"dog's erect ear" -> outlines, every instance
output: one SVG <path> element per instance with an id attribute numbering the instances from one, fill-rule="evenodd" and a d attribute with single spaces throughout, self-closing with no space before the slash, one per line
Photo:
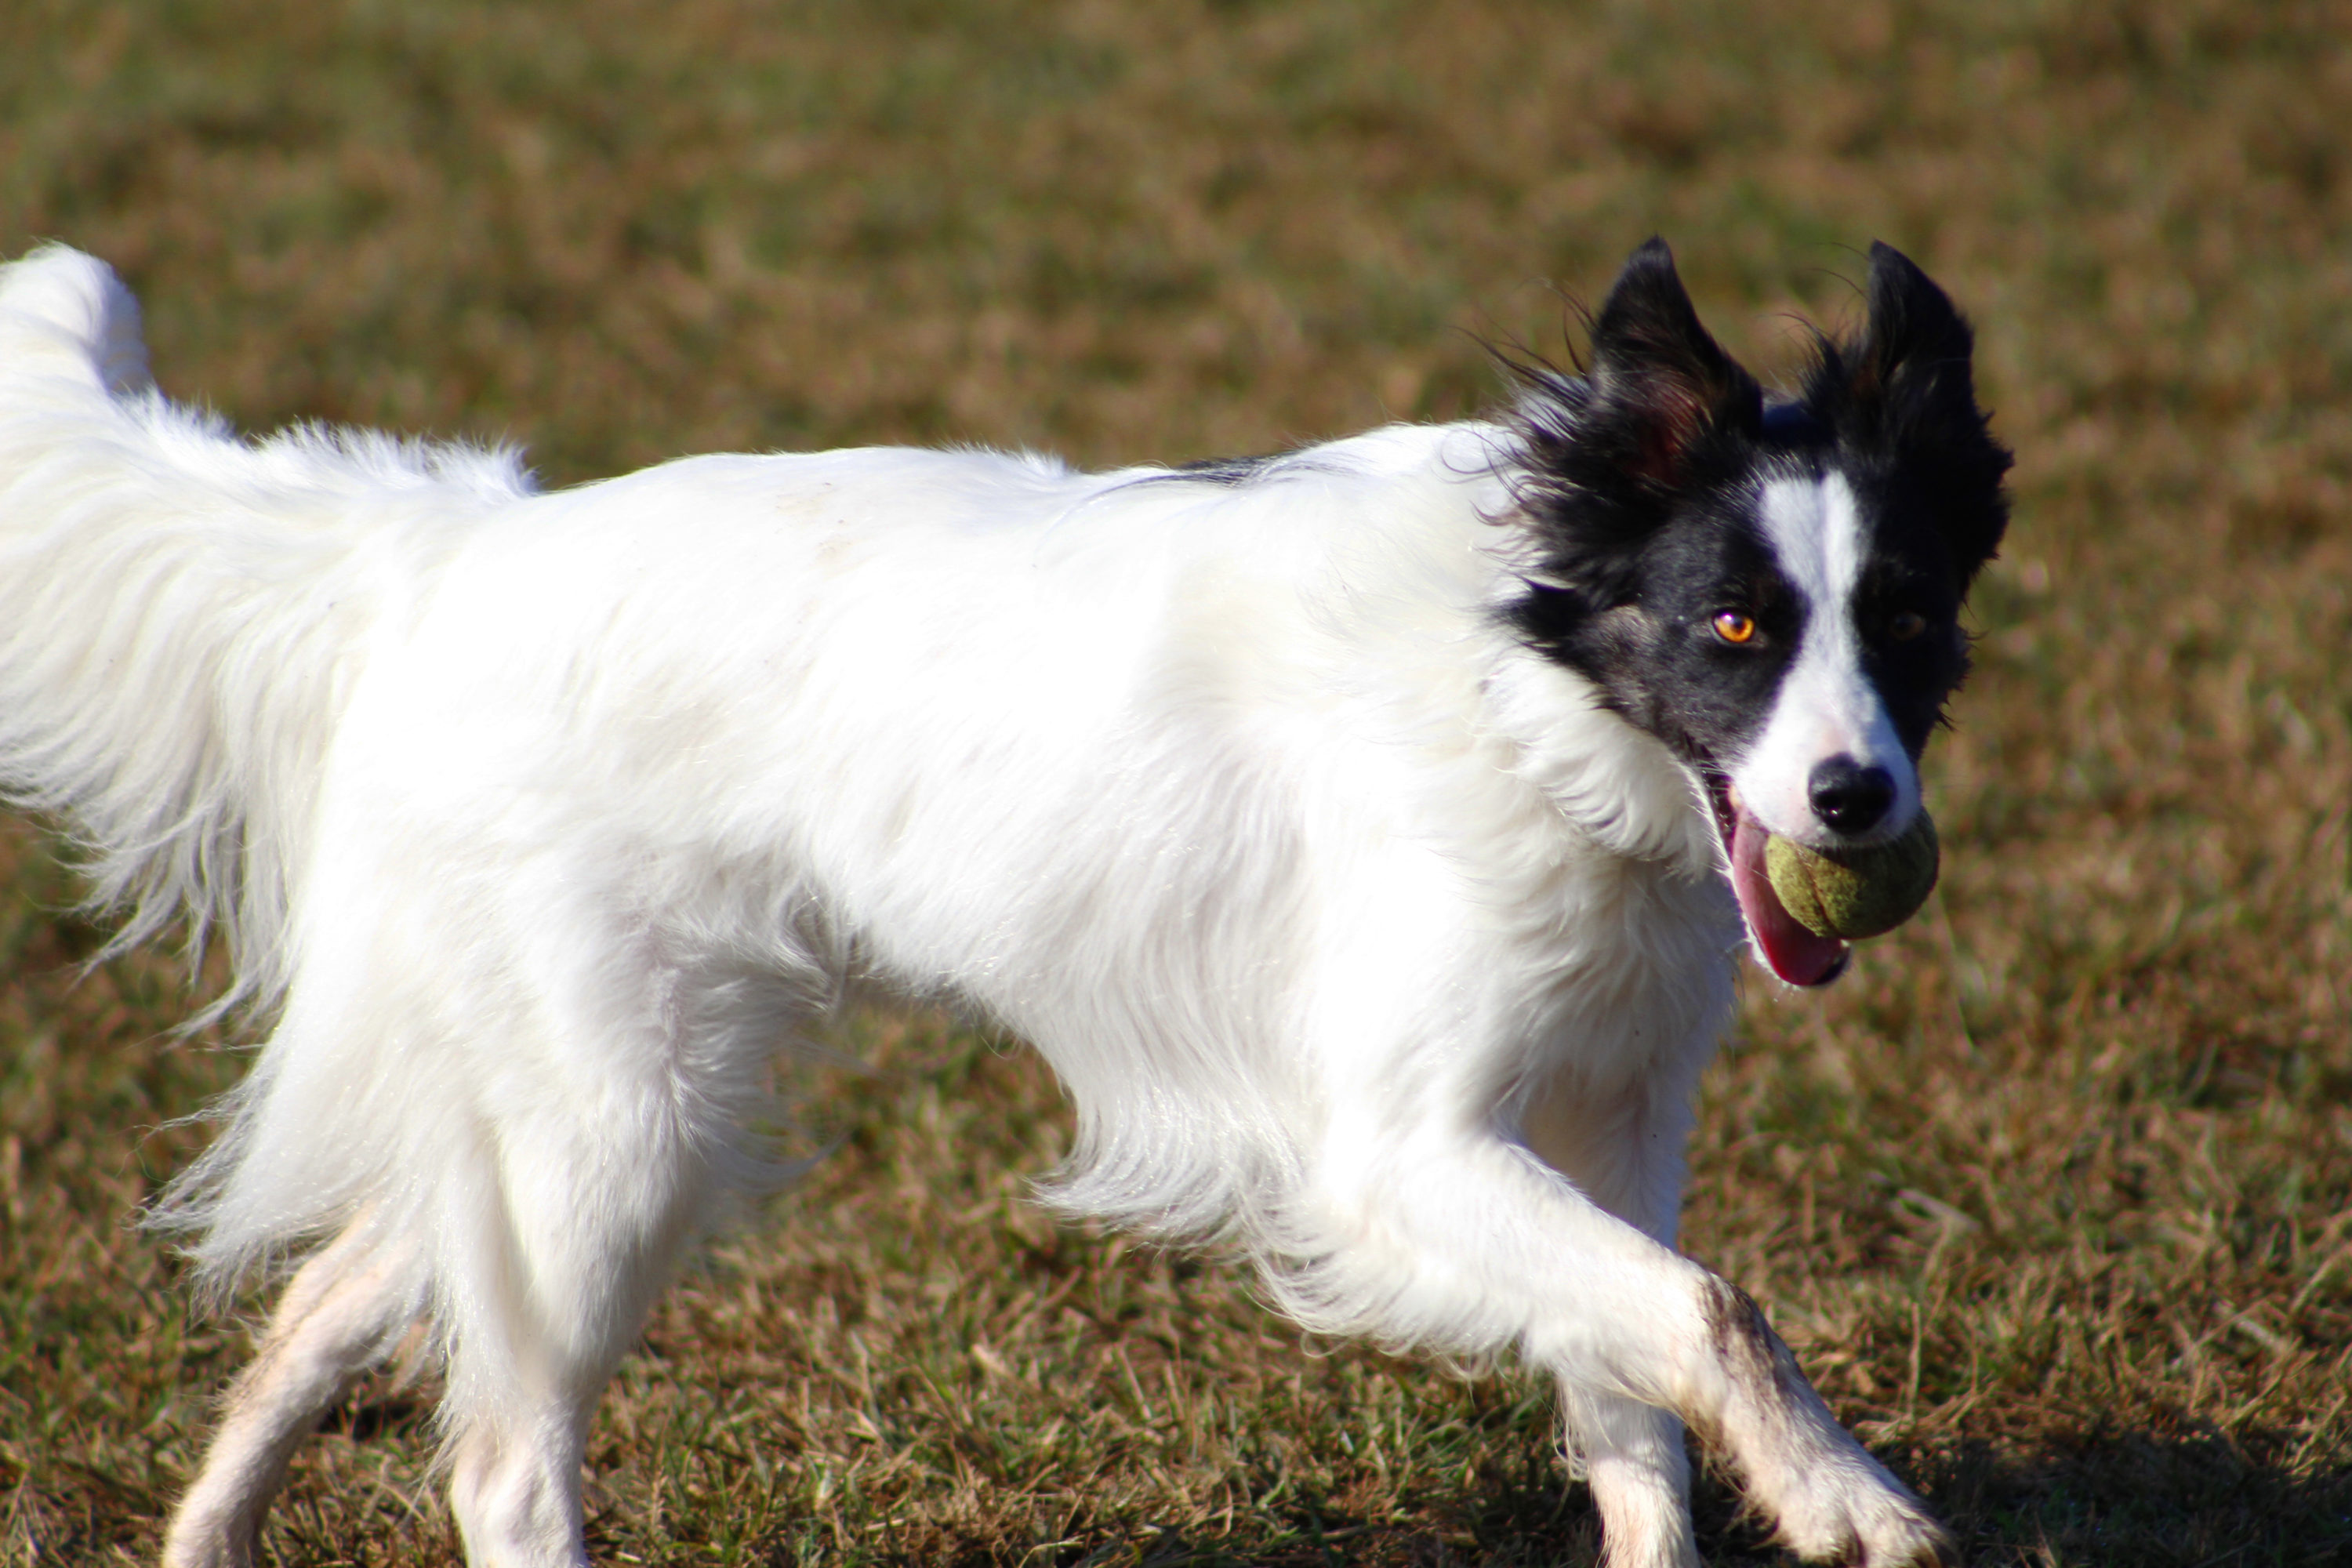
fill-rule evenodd
<path id="1" fill-rule="evenodd" d="M 1734 430 L 1752 434 L 1761 421 L 1761 396 L 1757 382 L 1722 350 L 1701 323 L 1663 239 L 1653 237 L 1632 256 L 1604 302 L 1592 328 L 1591 379 L 1601 419 L 1620 428 L 1625 438 L 1618 455 L 1627 472 L 1640 479 L 1671 487 L 1686 474 L 1693 453 L 1711 436 Z"/>
<path id="2" fill-rule="evenodd" d="M 1867 323 L 1861 342 L 1850 358 L 1851 390 L 1855 400 L 1955 405 L 1973 414 L 1975 407 L 1972 371 L 1973 332 L 1942 289 L 1902 253 L 1882 242 L 1874 242 L 1870 253 Z"/>
<path id="3" fill-rule="evenodd" d="M 1931 516 L 1947 537 L 1965 583 L 1991 557 L 2005 529 L 2009 507 L 2001 482 L 2012 458 L 1992 437 L 1974 391 L 1972 331 L 1944 291 L 1903 254 L 1880 241 L 1871 246 L 1867 321 L 1857 341 L 1827 349 L 1807 388 L 1807 401 L 1832 418 L 1848 447 L 1877 454 L 1890 472 L 1915 479 L 1906 501 Z"/>
<path id="4" fill-rule="evenodd" d="M 1591 323 L 1590 361 L 1581 378 L 1544 368 L 1512 365 L 1526 385 L 1515 419 L 1527 454 L 1516 497 L 1540 549 L 1514 618 L 1532 644 L 1572 661 L 1571 647 L 1592 631 L 1592 616 L 1632 602 L 1638 592 L 1640 552 L 1690 492 L 1736 474 L 1762 423 L 1761 394 L 1753 377 L 1728 357 L 1701 324 L 1664 241 L 1654 237 L 1632 256 Z"/>

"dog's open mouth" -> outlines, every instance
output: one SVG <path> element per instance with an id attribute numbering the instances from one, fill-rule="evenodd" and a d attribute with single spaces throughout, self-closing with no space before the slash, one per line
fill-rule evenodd
<path id="1" fill-rule="evenodd" d="M 1765 853 L 1769 830 L 1741 805 L 1727 778 L 1710 773 L 1706 781 L 1730 872 L 1730 879 L 1756 952 L 1778 978 L 1795 986 L 1819 986 L 1833 981 L 1845 971 L 1850 953 L 1850 944 L 1837 938 L 1816 934 L 1797 921 L 1783 905 L 1767 873 Z"/>

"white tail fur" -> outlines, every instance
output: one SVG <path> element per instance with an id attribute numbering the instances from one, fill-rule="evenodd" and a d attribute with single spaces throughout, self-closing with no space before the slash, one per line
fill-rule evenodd
<path id="1" fill-rule="evenodd" d="M 102 262 L 55 246 L 0 271 L 0 788 L 16 806 L 59 815 L 68 825 L 99 909 L 123 918 L 109 953 L 151 940 L 184 915 L 194 958 L 214 932 L 228 936 L 238 961 L 234 985 L 206 1015 L 277 999 L 285 983 L 283 929 L 320 754 L 331 731 L 346 654 L 376 611 L 382 578 L 358 558 L 384 551 L 426 554 L 456 517 L 530 488 L 514 457 L 303 427 L 257 446 L 234 439 L 222 421 L 170 405 L 149 382 L 135 300 Z"/>

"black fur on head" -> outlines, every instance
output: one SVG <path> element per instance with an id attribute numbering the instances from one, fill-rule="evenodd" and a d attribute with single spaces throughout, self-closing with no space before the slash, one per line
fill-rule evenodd
<path id="1" fill-rule="evenodd" d="M 1964 590 L 1996 552 L 2010 513 L 2003 480 L 2013 458 L 1990 434 L 1987 417 L 1976 401 L 1972 370 L 1973 331 L 1945 293 L 1904 255 L 1881 241 L 1871 246 L 1867 319 L 1857 340 L 1846 344 L 1821 340 L 1816 361 L 1802 383 L 1802 402 L 1837 435 L 1843 467 L 1866 500 L 1885 516 L 1908 516 L 1933 526 L 1948 543 Z"/>
<path id="2" fill-rule="evenodd" d="M 1701 325 L 1662 238 L 1653 237 L 1633 255 L 1591 325 L 1588 374 L 1577 379 L 1542 366 L 1511 365 L 1524 385 L 1516 417 L 1528 459 L 1517 499 L 1529 517 L 1544 527 L 1547 576 L 1600 609 L 1634 586 L 1626 577 L 1633 555 L 1662 522 L 1682 494 L 1734 477 L 1762 424 L 1762 393 L 1753 378 L 1726 354 Z"/>
<path id="3" fill-rule="evenodd" d="M 1701 325 L 1663 241 L 1654 238 L 1633 255 L 1591 323 L 1590 358 L 1580 377 L 1544 366 L 1513 365 L 1523 390 L 1509 420 L 1518 442 L 1515 500 L 1531 548 L 1522 592 L 1506 614 L 1528 643 L 1594 680 L 1610 704 L 1696 763 L 1723 755 L 1767 703 L 1788 658 L 1759 657 L 1768 644 L 1792 651 L 1802 634 L 1793 596 L 1758 524 L 1757 500 L 1767 481 L 1843 472 L 1869 520 L 1874 552 L 1870 588 L 1887 616 L 1917 611 L 1936 630 L 1888 652 L 1884 690 L 1915 755 L 1967 664 L 1958 603 L 1999 543 L 2008 515 L 2001 478 L 2011 463 L 1974 399 L 1969 329 L 1940 289 L 1892 247 L 1873 246 L 1864 325 L 1843 342 L 1822 336 L 1794 399 L 1770 402 Z M 1709 616 L 1728 607 L 1756 617 L 1760 637 L 1735 658 L 1706 632 Z"/>

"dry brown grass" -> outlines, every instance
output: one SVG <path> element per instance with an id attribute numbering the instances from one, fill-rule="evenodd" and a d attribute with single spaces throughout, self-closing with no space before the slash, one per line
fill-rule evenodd
<path id="1" fill-rule="evenodd" d="M 1118 459 L 1256 449 L 1396 415 L 1449 417 L 1486 395 L 1480 336 L 1553 341 L 1561 308 L 1542 279 L 1594 291 L 1633 242 L 1663 229 L 1717 329 L 1767 364 L 1785 355 L 1788 309 L 1837 315 L 1869 237 L 1905 246 L 1972 308 L 2000 429 L 2020 449 L 2018 527 L 1979 598 L 1980 669 L 1934 763 L 1948 879 L 1935 905 L 1827 999 L 1757 994 L 1706 1090 L 1686 1240 L 1762 1298 L 1835 1406 L 1956 1522 L 1977 1561 L 2248 1568 L 2352 1554 L 2352 19 L 2340 5 L 2180 0 L 2089 8 L 1799 1 L 1563 11 L 1517 5 L 616 1 L 473 6 L 278 0 L 14 0 L 0 56 L 0 251 L 55 235 L 113 259 L 144 296 L 163 381 L 253 426 L 308 416 L 520 438 L 559 481 L 692 449 L 957 437 Z M 866 1027 L 879 1070 L 814 1086 L 837 1152 L 667 1299 L 597 1426 L 593 1533 L 614 1561 L 1505 1562 L 1590 1555 L 1582 1494 L 1560 1489 L 1537 1391 L 1296 1342 L 1224 1268 L 1049 1226 L 1020 1196 L 1066 1136 L 1056 1094 L 1032 1061 L 924 1023 Z M 141 958 L 68 984 L 94 941 L 37 837 L 9 835 L 0 1011 L 0 1562 L 102 1561 L 150 1552 L 241 1332 L 186 1321 L 169 1258 L 130 1228 L 137 1201 L 199 1134 L 159 1128 L 234 1075 L 236 1057 L 156 1042 L 184 1005 L 165 961 Z M 270 1543 L 284 1563 L 446 1561 L 453 1537 L 423 1477 L 422 1389 L 369 1386 L 306 1455 Z M 1724 1561 L 1769 1555 L 1709 1482 L 1706 1539 Z"/>

